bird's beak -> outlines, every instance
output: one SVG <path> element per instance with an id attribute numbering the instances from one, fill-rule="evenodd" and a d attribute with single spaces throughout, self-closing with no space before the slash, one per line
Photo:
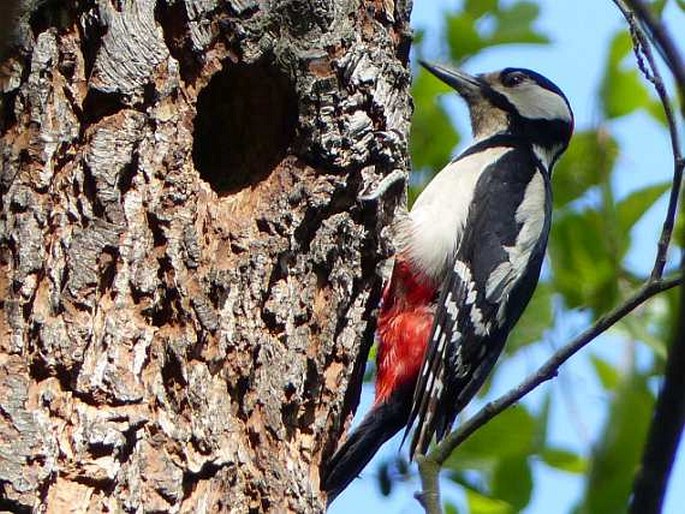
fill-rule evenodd
<path id="1" fill-rule="evenodd" d="M 435 63 L 430 63 L 420 60 L 420 64 L 442 81 L 457 91 L 463 97 L 467 100 L 476 96 L 482 95 L 482 83 L 475 77 L 457 69 L 451 69 Z"/>

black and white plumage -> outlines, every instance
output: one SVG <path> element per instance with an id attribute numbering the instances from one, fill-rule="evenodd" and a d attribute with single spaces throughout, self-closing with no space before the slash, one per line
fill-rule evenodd
<path id="1" fill-rule="evenodd" d="M 397 227 L 399 250 L 379 307 L 377 334 L 378 339 L 376 397 L 371 411 L 322 469 L 321 484 L 331 502 L 362 470 L 380 446 L 404 427 L 415 427 L 410 454 L 425 453 L 433 438 L 443 439 L 458 413 L 477 392 L 498 358 L 510 331 L 527 305 L 537 282 L 549 232 L 551 213 L 550 175 L 553 165 L 568 145 L 573 126 L 572 112 L 561 90 L 542 76 L 526 69 L 510 69 L 474 77 L 457 70 L 424 64 L 431 72 L 453 87 L 468 103 L 475 142 L 433 178 Z"/>
<path id="2" fill-rule="evenodd" d="M 433 326 L 414 394 L 407 432 L 415 425 L 410 454 L 425 453 L 432 439 L 441 440 L 450 429 L 456 416 L 478 391 L 499 357 L 507 337 L 528 303 L 537 283 L 550 229 L 552 201 L 550 179 L 553 166 L 568 145 L 573 128 L 573 117 L 568 101 L 559 88 L 542 76 L 529 70 L 512 68 L 475 77 L 437 65 L 421 64 L 456 90 L 468 103 L 475 142 L 435 177 L 419 197 L 400 230 L 402 247 L 415 267 L 436 283 L 439 291 Z"/>

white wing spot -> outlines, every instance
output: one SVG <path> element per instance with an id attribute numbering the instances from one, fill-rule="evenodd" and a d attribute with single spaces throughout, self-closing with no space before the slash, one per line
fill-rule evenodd
<path id="1" fill-rule="evenodd" d="M 437 351 L 440 355 L 441 354 L 445 346 L 446 334 L 442 334 L 438 341 Z"/>
<path id="2" fill-rule="evenodd" d="M 434 380 L 434 376 L 432 371 L 431 368 L 427 368 L 426 371 L 428 372 L 426 384 L 429 386 L 433 381 Z"/>
<path id="3" fill-rule="evenodd" d="M 490 324 L 483 321 L 482 311 L 474 304 L 471 309 L 470 314 L 471 322 L 474 328 L 476 335 L 481 336 L 486 336 L 489 334 Z"/>
<path id="4" fill-rule="evenodd" d="M 471 282 L 471 274 L 469 269 L 467 265 L 463 261 L 459 260 L 455 260 L 454 267 L 453 265 L 453 270 L 465 284 Z"/>
<path id="5" fill-rule="evenodd" d="M 473 282 L 470 282 L 468 285 L 469 292 L 467 296 L 465 304 L 466 303 L 467 305 L 474 304 L 476 301 L 477 296 L 477 292 L 473 287 Z"/>
<path id="6" fill-rule="evenodd" d="M 443 382 L 439 377 L 435 382 L 434 390 L 433 395 L 434 397 L 438 397 L 440 396 L 443 389 Z"/>
<path id="7" fill-rule="evenodd" d="M 462 350 L 462 346 L 458 346 L 456 351 L 455 358 L 454 366 L 456 378 L 461 379 L 466 377 L 469 373 L 470 367 L 463 362 Z"/>
<path id="8" fill-rule="evenodd" d="M 500 325 L 504 322 L 506 311 L 506 305 L 510 292 L 526 271 L 532 253 L 542 234 L 545 222 L 546 208 L 545 210 L 546 194 L 544 178 L 538 170 L 527 186 L 521 203 L 516 210 L 515 219 L 521 226 L 514 245 L 510 247 L 503 247 L 507 254 L 507 260 L 499 264 L 491 273 L 486 282 L 486 298 L 493 303 L 498 304 L 497 320 Z"/>
<path id="9" fill-rule="evenodd" d="M 442 332 L 442 327 L 439 325 L 438 325 L 435 330 L 435 332 L 433 336 L 433 340 L 439 340 L 440 336 Z"/>
<path id="10" fill-rule="evenodd" d="M 451 319 L 456 320 L 458 316 L 459 309 L 457 303 L 453 300 L 451 291 L 449 292 L 446 298 L 445 304 L 445 308 L 447 313 Z"/>

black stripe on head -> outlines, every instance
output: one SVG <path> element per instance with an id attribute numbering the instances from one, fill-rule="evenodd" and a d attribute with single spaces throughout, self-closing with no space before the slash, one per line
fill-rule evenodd
<path id="1" fill-rule="evenodd" d="M 506 112 L 509 120 L 509 129 L 513 134 L 520 135 L 527 139 L 547 148 L 559 146 L 562 151 L 566 146 L 573 130 L 573 116 L 569 101 L 559 87 L 542 75 L 529 69 L 508 67 L 500 71 L 496 79 L 492 76 L 480 75 L 477 78 L 481 84 L 481 88 L 483 95 L 493 106 Z M 489 82 L 493 79 L 506 88 L 514 88 L 525 79 L 561 98 L 566 104 L 571 117 L 570 123 L 561 120 L 545 119 L 529 119 L 521 116 L 517 108 L 505 94 L 495 89 Z"/>
<path id="2" fill-rule="evenodd" d="M 532 70 L 525 68 L 516 68 L 511 67 L 503 69 L 500 73 L 500 80 L 505 87 L 510 80 L 511 82 L 511 78 L 520 75 L 525 76 L 536 83 L 540 87 L 556 94 L 562 98 L 566 104 L 571 114 L 573 113 L 570 103 L 568 99 L 561 89 L 553 82 L 542 75 Z"/>
<path id="3" fill-rule="evenodd" d="M 557 94 L 567 101 L 566 97 L 559 87 L 551 81 L 542 75 L 532 70 L 525 68 L 514 68 L 510 67 L 503 69 L 500 73 L 500 80 L 504 85 L 508 81 L 510 77 L 517 74 L 521 74 L 531 79 L 541 87 Z"/>
<path id="4" fill-rule="evenodd" d="M 482 85 L 481 90 L 484 97 L 494 106 L 509 113 L 516 113 L 516 107 L 502 94 L 493 89 L 491 85 L 484 79 L 483 75 L 478 75 L 477 78 Z"/>

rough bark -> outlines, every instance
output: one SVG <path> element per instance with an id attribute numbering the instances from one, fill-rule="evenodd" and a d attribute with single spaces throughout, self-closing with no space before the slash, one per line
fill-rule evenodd
<path id="1" fill-rule="evenodd" d="M 0 507 L 15 512 L 317 512 L 326 504 L 319 490 L 319 464 L 332 452 L 357 399 L 360 376 L 373 333 L 373 314 L 380 293 L 379 262 L 391 252 L 387 229 L 404 196 L 401 183 L 372 205 L 357 198 L 392 171 L 406 172 L 405 156 L 410 109 L 408 63 L 410 0 L 140 0 L 24 1 L 17 12 L 16 30 L 2 66 L 0 120 Z"/>

